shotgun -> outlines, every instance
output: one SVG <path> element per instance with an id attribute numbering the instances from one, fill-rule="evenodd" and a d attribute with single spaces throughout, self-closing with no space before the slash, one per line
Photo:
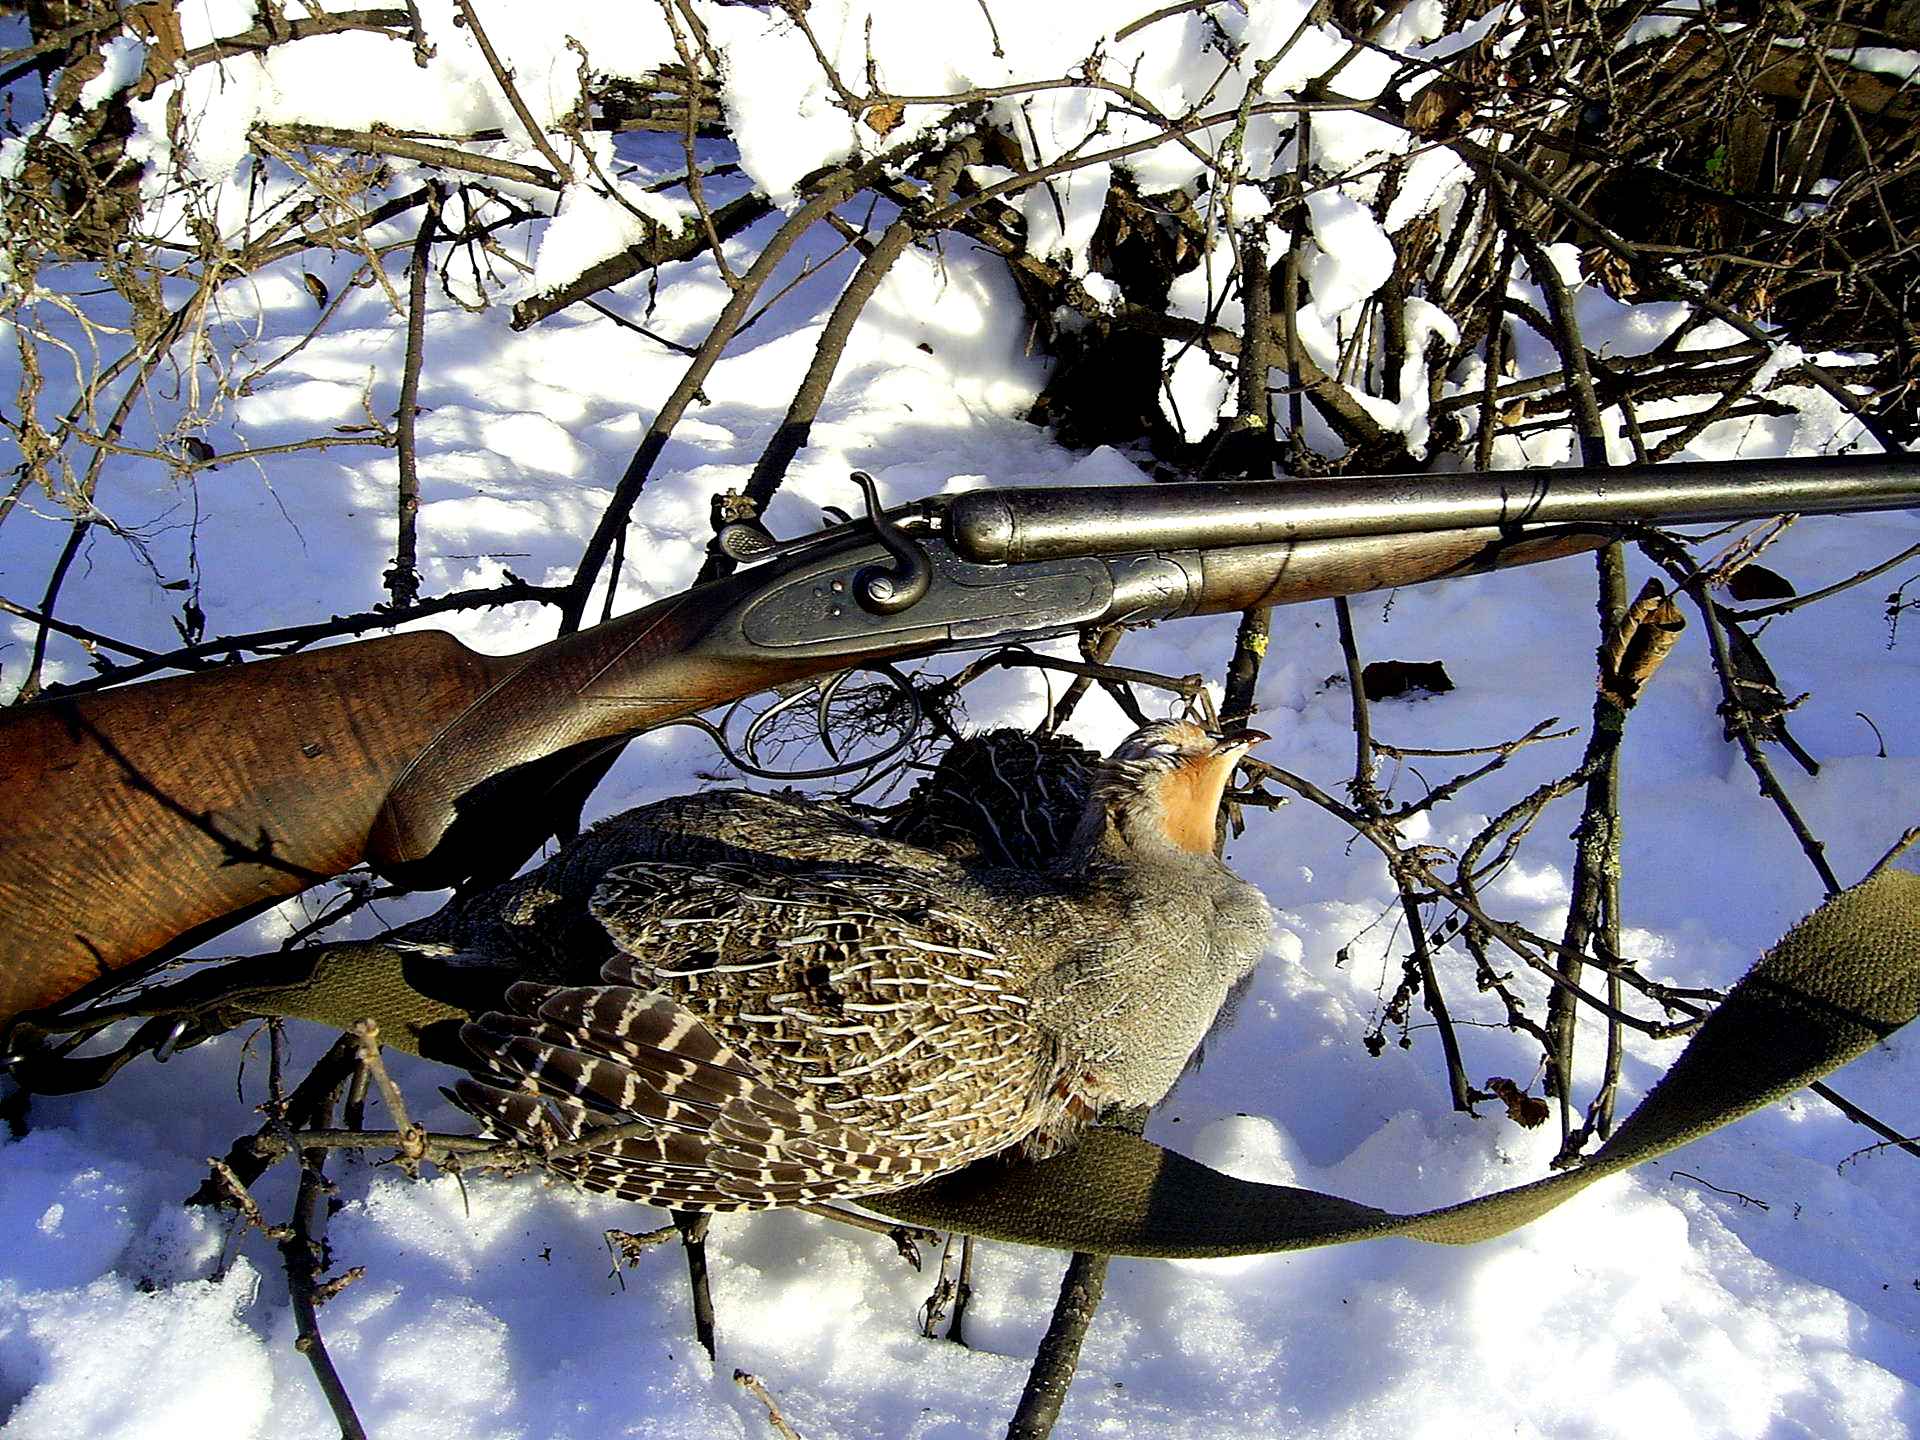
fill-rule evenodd
<path id="1" fill-rule="evenodd" d="M 1326 480 L 975 490 L 882 510 L 865 475 L 866 515 L 782 542 L 749 521 L 722 526 L 715 543 L 744 569 L 514 657 L 478 655 L 444 632 L 411 632 L 16 707 L 0 715 L 0 1023 L 159 963 L 268 906 L 365 861 L 386 879 L 434 889 L 485 871 L 488 854 L 512 850 L 541 796 L 611 744 L 650 728 L 806 678 L 954 650 L 1038 641 L 1097 625 L 1129 625 L 1401 586 L 1596 550 L 1629 526 L 1903 508 L 1920 504 L 1920 462 L 1906 455 Z"/>

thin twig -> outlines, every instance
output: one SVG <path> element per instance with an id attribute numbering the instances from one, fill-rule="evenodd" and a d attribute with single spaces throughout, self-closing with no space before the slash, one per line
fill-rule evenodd
<path id="1" fill-rule="evenodd" d="M 1547 727 L 1558 723 L 1558 717 L 1549 717 L 1531 728 L 1521 737 L 1491 745 L 1445 748 L 1396 746 L 1376 739 L 1373 743 L 1376 752 L 1393 758 L 1427 757 L 1438 758 L 1462 758 L 1477 755 L 1506 756 L 1531 744 L 1565 738 L 1578 732 L 1572 728 L 1551 732 Z"/>
<path id="2" fill-rule="evenodd" d="M 425 1154 L 422 1128 L 411 1121 L 403 1096 L 387 1070 L 381 1054 L 379 1025 L 370 1018 L 354 1024 L 351 1032 L 357 1043 L 360 1070 L 363 1075 L 370 1076 L 394 1125 L 396 1136 L 395 1148 L 402 1168 L 410 1175 L 417 1175 L 418 1162 Z"/>
<path id="3" fill-rule="evenodd" d="M 159 364 L 175 342 L 198 319 L 210 297 L 214 281 L 204 276 L 193 295 L 169 316 L 146 342 L 144 353 L 133 376 L 102 431 L 107 439 L 116 441 Z M 39 607 L 41 613 L 51 618 L 67 573 L 93 528 L 94 499 L 107 451 L 96 449 L 88 464 L 77 493 L 70 501 L 79 514 L 55 563 Z M 43 692 L 41 676 L 50 629 L 44 623 L 37 629 L 31 659 L 16 699 L 29 701 Z"/>
<path id="4" fill-rule="evenodd" d="M 420 503 L 416 440 L 418 390 L 423 358 L 430 254 L 442 204 L 437 184 L 431 188 L 413 248 L 409 274 L 409 296 L 403 373 L 395 422 L 398 458 L 397 516 L 398 529 L 394 562 L 382 578 L 396 608 L 411 605 L 418 599 L 420 580 L 417 559 L 417 517 Z"/>
<path id="5" fill-rule="evenodd" d="M 1086 1334 L 1102 1297 L 1110 1256 L 1077 1252 L 1072 1255 L 1062 1279 L 1059 1296 L 1050 1324 L 1040 1343 L 1023 1392 L 1007 1431 L 1007 1440 L 1044 1440 L 1051 1434 L 1073 1378 Z"/>
<path id="6" fill-rule="evenodd" d="M 559 605 L 566 594 L 562 587 L 535 586 L 510 574 L 502 585 L 449 593 L 400 608 L 381 607 L 330 619 L 207 640 L 128 665 L 104 667 L 101 674 L 88 680 L 47 686 L 42 693 L 48 697 L 86 693 L 129 681 L 163 669 L 198 670 L 212 663 L 224 663 L 244 654 L 287 654 L 323 640 L 395 627 L 403 623 L 439 614 L 530 602 Z"/>
<path id="7" fill-rule="evenodd" d="M 1362 666 L 1347 599 L 1339 596 L 1335 601 L 1339 639 L 1347 670 L 1356 755 L 1354 775 L 1348 786 L 1355 805 L 1387 855 L 1389 872 L 1397 890 L 1420 983 L 1423 1006 L 1432 1017 L 1441 1040 L 1453 1107 L 1458 1111 L 1472 1114 L 1473 1088 L 1467 1076 L 1451 1014 L 1440 986 L 1426 927 L 1419 913 L 1420 902 L 1409 883 L 1415 872 L 1409 869 L 1407 857 L 1390 822 L 1384 822 L 1384 803 L 1375 781 L 1374 750 Z"/>
<path id="8" fill-rule="evenodd" d="M 673 430 L 744 320 L 755 297 L 787 254 L 819 217 L 854 193 L 874 175 L 909 152 L 902 147 L 825 178 L 808 201 L 796 209 L 765 246 L 719 316 L 673 392 L 662 405 L 609 500 L 581 558 L 562 608 L 562 634 L 574 632 L 581 624 L 589 598 L 617 535 L 627 526 L 631 510 Z"/>
<path id="9" fill-rule="evenodd" d="M 686 163 L 685 181 L 689 199 L 693 205 L 718 273 L 729 289 L 737 289 L 740 282 L 728 263 L 711 209 L 707 203 L 696 151 L 698 132 L 698 107 L 690 104 L 687 108 L 681 137 Z M 681 63 L 690 77 L 697 73 L 696 60 L 682 30 L 677 14 L 675 0 L 659 0 L 661 11 Z"/>
<path id="10" fill-rule="evenodd" d="M 774 1398 L 764 1385 L 756 1376 L 742 1369 L 736 1369 L 733 1376 L 736 1384 L 760 1401 L 766 1408 L 770 1423 L 781 1440 L 801 1440 L 801 1436 L 786 1420 Z"/>
<path id="11" fill-rule="evenodd" d="M 564 187 L 565 178 L 552 172 L 446 145 L 417 140 L 381 131 L 362 131 L 312 124 L 255 124 L 249 138 L 275 146 L 314 146 L 349 150 L 361 153 L 387 155 L 455 172 L 524 184 L 556 192 Z"/>
<path id="12" fill-rule="evenodd" d="M 1872 879 L 1896 863 L 1902 854 L 1920 840 L 1920 826 L 1914 826 L 1902 833 L 1874 864 L 1862 878 L 1862 882 Z"/>
<path id="13" fill-rule="evenodd" d="M 299 17 L 282 16 L 277 24 L 257 26 L 251 30 L 219 37 L 185 52 L 177 63 L 189 70 L 225 60 L 244 53 L 256 52 L 308 38 L 353 30 L 389 34 L 409 24 L 409 10 L 387 8 L 356 11 L 327 12 L 316 9 L 314 13 Z M 134 92 L 144 96 L 156 90 L 158 79 L 171 78 L 171 69 L 159 77 L 147 76 Z M 406 35 L 392 34 L 394 39 L 406 39 Z"/>
<path id="14" fill-rule="evenodd" d="M 1808 1088 L 1826 1100 L 1849 1119 L 1880 1135 L 1885 1145 L 1902 1150 L 1920 1159 L 1920 1138 L 1903 1134 L 1878 1119 L 1851 1101 L 1835 1092 L 1825 1082 L 1815 1082 Z M 1868 1150 L 1882 1148 L 1876 1145 Z"/>
<path id="15" fill-rule="evenodd" d="M 1491 747 L 1473 747 L 1464 751 L 1424 751 L 1394 747 L 1378 741 L 1373 742 L 1376 753 L 1395 757 L 1456 754 L 1491 753 L 1491 758 L 1483 764 L 1430 788 L 1425 795 L 1384 814 L 1384 818 L 1396 823 L 1436 807 L 1472 784 L 1503 768 L 1519 750 L 1541 741 L 1565 738 L 1577 732 L 1572 729 L 1551 732 L 1547 727 L 1557 723 L 1557 717 L 1548 717 L 1519 738 Z"/>
<path id="16" fill-rule="evenodd" d="M 328 1199 L 335 1190 L 324 1174 L 326 1151 L 310 1150 L 301 1152 L 299 1184 L 290 1232 L 280 1242 L 297 1328 L 295 1349 L 307 1357 L 344 1440 L 365 1440 L 366 1433 L 334 1365 L 319 1328 L 317 1311 L 325 1288 L 319 1278 L 326 1265 L 325 1235 L 328 1215 Z M 331 1093 L 323 1102 L 321 1120 L 329 1119 L 333 1101 Z"/>
<path id="17" fill-rule="evenodd" d="M 755 514 L 762 514 L 783 481 L 795 456 L 806 444 L 859 315 L 918 232 L 911 214 L 903 212 L 887 229 L 853 274 L 821 331 L 808 370 L 793 395 L 784 418 L 755 465 L 743 491 Z M 965 165 L 977 159 L 981 148 L 971 137 L 951 147 L 936 167 L 929 188 L 929 202 L 935 205 L 945 202 Z M 732 572 L 733 563 L 716 549 L 705 563 L 698 579 L 704 581 Z"/>
<path id="18" fill-rule="evenodd" d="M 521 331 L 571 306 L 651 270 L 656 271 L 670 263 L 687 261 L 702 253 L 708 243 L 706 231 L 686 231 L 673 236 L 654 225 L 644 239 L 613 256 L 589 266 L 576 277 L 540 295 L 518 302 L 512 310 L 511 329 Z M 755 191 L 723 206 L 712 215 L 712 236 L 723 241 L 744 231 L 774 211 L 771 201 L 765 195 Z"/>
<path id="19" fill-rule="evenodd" d="M 35 67 L 42 57 L 66 50 L 72 43 L 103 30 L 118 28 L 125 23 L 126 16 L 117 6 L 46 33 L 29 45 L 0 55 L 0 87 L 5 87 Z"/>
<path id="20" fill-rule="evenodd" d="M 341 1036 L 288 1097 L 269 1109 L 267 1122 L 256 1133 L 234 1140 L 224 1161 L 216 1162 L 216 1173 L 223 1165 L 247 1187 L 290 1151 L 285 1139 L 289 1133 L 312 1127 L 321 1113 L 322 1102 L 350 1078 L 356 1067 L 357 1045 L 350 1037 Z M 189 1199 L 190 1204 L 217 1204 L 225 1193 L 217 1182 L 204 1183 Z"/>
<path id="21" fill-rule="evenodd" d="M 1625 982 L 1667 1009 L 1687 1015 L 1687 1019 L 1675 1025 L 1650 1021 L 1626 1012 L 1566 980 L 1548 957 L 1558 956 L 1558 943 L 1489 915 L 1466 886 L 1449 885 L 1417 852 L 1401 851 L 1392 835 L 1382 835 L 1383 825 L 1339 801 L 1305 777 L 1250 756 L 1240 762 L 1251 773 L 1286 787 L 1337 818 L 1382 853 L 1388 861 L 1479 924 L 1522 961 L 1554 985 L 1574 993 L 1579 1000 L 1602 1015 L 1619 1015 L 1624 1024 L 1652 1038 L 1663 1039 L 1689 1033 L 1699 1025 L 1704 1013 L 1688 1002 L 1697 998 L 1719 999 L 1719 992 L 1681 990 L 1653 982 L 1631 969 L 1601 960 L 1588 960 L 1589 965 L 1608 973 L 1617 971 Z"/>
<path id="22" fill-rule="evenodd" d="M 484 59 L 514 114 L 526 131 L 533 144 L 551 168 L 552 174 L 563 182 L 571 177 L 571 169 L 554 149 L 544 130 L 535 119 L 513 82 L 513 73 L 499 58 L 470 0 L 454 0 L 461 22 L 470 31 Z"/>
<path id="23" fill-rule="evenodd" d="M 1763 793 L 1779 810 L 1830 897 L 1843 889 L 1825 854 L 1825 845 L 1812 832 L 1779 781 L 1756 737 L 1752 712 L 1741 692 L 1726 630 L 1701 572 L 1674 548 L 1662 547 L 1656 558 L 1675 575 L 1694 602 L 1706 628 L 1715 670 L 1721 684 L 1725 719 Z"/>
<path id="24" fill-rule="evenodd" d="M 1589 773 L 1581 821 L 1575 831 L 1575 862 L 1567 920 L 1562 935 L 1560 969 L 1569 982 L 1578 983 L 1583 963 L 1580 957 L 1597 945 L 1612 959 L 1620 949 L 1620 858 L 1621 836 L 1619 755 L 1627 716 L 1626 706 L 1607 683 L 1596 686 L 1588 751 L 1581 767 Z M 1604 425 L 1573 297 L 1544 246 L 1519 217 L 1506 187 L 1496 178 L 1490 187 L 1511 239 L 1526 258 L 1531 276 L 1545 297 L 1552 323 L 1550 338 L 1561 356 L 1584 465 L 1595 469 L 1609 464 Z M 1588 1130 L 1573 1128 L 1573 1058 L 1578 1013 L 1567 988 L 1550 992 L 1547 1010 L 1547 1089 L 1558 1101 L 1562 1136 L 1561 1163 L 1569 1161 L 1585 1143 Z M 1628 603 L 1624 547 L 1617 540 L 1597 553 L 1599 639 L 1596 646 L 1603 665 L 1611 643 L 1624 622 Z M 1618 1021 L 1610 1019 L 1607 1052 L 1611 1065 L 1601 1084 L 1601 1096 L 1610 1096 L 1616 1087 L 1621 1049 Z M 1593 1113 L 1596 1123 L 1608 1116 L 1611 1104 L 1599 1104 Z M 1618 985 L 1617 975 L 1609 974 L 1609 986 Z M 1617 991 L 1609 997 L 1618 1008 Z"/>
<path id="25" fill-rule="evenodd" d="M 1228 474 L 1269 480 L 1273 474 L 1270 394 L 1267 385 L 1273 338 L 1270 280 L 1263 220 L 1247 226 L 1240 247 L 1240 286 L 1243 302 L 1244 332 L 1237 373 L 1237 412 L 1234 424 L 1220 436 L 1207 466 L 1207 478 Z M 1255 712 L 1255 693 L 1271 630 L 1272 606 L 1259 606 L 1242 613 L 1227 671 L 1220 712 L 1222 724 L 1231 729 L 1245 724 Z M 1289 296 L 1285 306 L 1291 315 L 1293 300 Z"/>
<path id="26" fill-rule="evenodd" d="M 1211 8 L 1217 4 L 1232 3 L 1232 0 L 1177 0 L 1177 3 L 1168 4 L 1126 24 L 1115 32 L 1114 39 L 1116 43 L 1122 42 L 1135 33 L 1164 19 L 1191 12 Z"/>
<path id="27" fill-rule="evenodd" d="M 1770 604 L 1741 610 L 1727 610 L 1727 615 L 1735 621 L 1748 622 L 1790 612 L 1847 590 L 1920 557 L 1920 544 L 1915 544 L 1879 564 L 1860 571 L 1842 580 L 1809 592 Z"/>
<path id="28" fill-rule="evenodd" d="M 1090 666 L 1107 667 L 1125 632 L 1121 625 L 1109 625 L 1094 631 L 1082 631 L 1078 637 L 1082 660 Z M 1053 705 L 1043 725 L 1045 733 L 1055 733 L 1065 725 L 1094 683 L 1095 675 L 1091 671 L 1076 676 Z"/>

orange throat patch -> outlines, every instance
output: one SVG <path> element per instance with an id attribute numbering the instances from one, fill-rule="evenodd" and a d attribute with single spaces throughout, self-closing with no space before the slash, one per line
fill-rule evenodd
<path id="1" fill-rule="evenodd" d="M 1171 771 L 1159 783 L 1167 840 L 1178 848 L 1197 853 L 1212 854 L 1215 846 L 1216 821 L 1220 802 L 1237 756 L 1220 755 L 1207 757 Z"/>

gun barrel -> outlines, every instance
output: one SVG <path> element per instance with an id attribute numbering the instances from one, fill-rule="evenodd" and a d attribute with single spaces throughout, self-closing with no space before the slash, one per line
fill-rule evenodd
<path id="1" fill-rule="evenodd" d="M 1074 558 L 1126 548 L 1198 548 L 1567 523 L 1672 524 L 1711 522 L 1785 513 L 1842 513 L 1920 507 L 1920 457 L 1903 453 L 1799 459 L 1674 463 L 1628 469 L 1585 468 L 1323 479 L 977 491 L 949 500 L 945 521 L 952 544 L 966 558 L 979 564 Z"/>

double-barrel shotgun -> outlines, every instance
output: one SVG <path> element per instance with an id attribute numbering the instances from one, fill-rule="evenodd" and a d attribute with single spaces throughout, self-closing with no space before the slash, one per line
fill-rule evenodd
<path id="1" fill-rule="evenodd" d="M 382 876 L 422 888 L 455 884 L 516 843 L 545 792 L 611 743 L 764 690 L 858 667 L 1059 636 L 1089 626 L 1137 624 L 1402 586 L 1595 550 L 1630 527 L 1920 506 L 1920 458 L 1882 456 L 1325 480 L 970 490 L 881 511 L 866 476 L 867 514 L 782 542 L 749 521 L 723 526 L 716 543 L 743 565 L 732 574 L 516 656 L 482 656 L 444 632 L 409 632 L 18 706 L 0 715 L 0 1032 L 17 1017 L 182 952 L 236 921 L 364 862 Z"/>

